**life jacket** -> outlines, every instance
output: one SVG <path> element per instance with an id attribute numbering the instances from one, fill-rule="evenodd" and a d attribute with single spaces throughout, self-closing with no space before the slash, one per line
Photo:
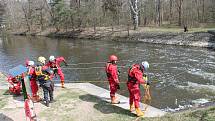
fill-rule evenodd
<path id="1" fill-rule="evenodd" d="M 42 66 L 36 66 L 35 69 L 35 74 L 39 77 L 43 76 L 44 78 L 44 80 L 49 80 L 50 78 L 50 76 L 48 74 L 44 73 L 43 74 Z"/>
<path id="2" fill-rule="evenodd" d="M 35 68 L 35 72 L 37 76 L 44 75 L 42 72 L 42 66 L 36 66 Z"/>
<path id="3" fill-rule="evenodd" d="M 140 68 L 142 67 L 137 64 L 135 64 L 131 66 L 128 71 L 128 82 L 133 82 L 131 83 L 136 84 L 137 83 L 137 79 L 133 76 L 131 75 L 132 71 L 136 68 L 138 68 L 137 66 L 139 66 L 139 70 L 141 70 L 143 73 L 143 68 Z"/>
<path id="4" fill-rule="evenodd" d="M 51 64 L 50 68 L 51 67 L 52 68 L 58 68 L 56 63 L 56 59 L 54 62 L 50 62 Z"/>
<path id="5" fill-rule="evenodd" d="M 109 68 L 111 63 L 109 61 L 106 65 L 106 74 L 109 79 L 111 77 L 111 73 L 109 72 Z"/>

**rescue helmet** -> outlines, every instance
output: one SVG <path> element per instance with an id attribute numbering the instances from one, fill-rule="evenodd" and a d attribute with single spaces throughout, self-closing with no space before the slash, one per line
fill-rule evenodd
<path id="1" fill-rule="evenodd" d="M 42 56 L 38 57 L 38 62 L 42 62 L 41 63 L 45 64 L 46 58 Z"/>
<path id="2" fill-rule="evenodd" d="M 111 55 L 109 58 L 110 61 L 117 61 L 118 59 L 116 55 Z"/>
<path id="3" fill-rule="evenodd" d="M 142 65 L 146 71 L 149 67 L 149 63 L 147 61 L 143 61 L 142 64 Z"/>
<path id="4" fill-rule="evenodd" d="M 28 66 L 34 66 L 34 61 L 28 61 Z"/>
<path id="5" fill-rule="evenodd" d="M 56 58 L 52 55 L 49 57 L 49 61 L 53 62 L 55 59 Z"/>

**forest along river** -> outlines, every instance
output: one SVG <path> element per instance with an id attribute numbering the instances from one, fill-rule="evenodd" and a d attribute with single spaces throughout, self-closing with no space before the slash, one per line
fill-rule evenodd
<path id="1" fill-rule="evenodd" d="M 39 37 L 4 36 L 0 38 L 0 71 L 7 73 L 9 69 L 20 64 L 24 64 L 26 58 L 36 61 L 38 56 L 44 56 L 48 58 L 51 55 L 60 56 L 64 56 L 70 66 L 62 66 L 65 74 L 66 82 L 95 81 L 100 81 L 92 83 L 105 88 L 108 89 L 108 85 L 105 72 L 104 67 L 109 55 L 114 54 L 118 56 L 120 61 L 118 62 L 120 73 L 120 81 L 124 83 L 120 84 L 121 88 L 120 94 L 128 96 L 128 92 L 126 87 L 127 71 L 130 65 L 134 63 L 139 63 L 142 61 L 148 61 L 150 64 L 150 68 L 147 73 L 149 78 L 152 82 L 151 87 L 152 100 L 151 105 L 158 108 L 168 111 L 175 111 L 199 105 L 210 104 L 214 105 L 215 97 L 215 52 L 207 49 L 201 48 L 161 45 L 141 43 L 129 43 L 95 40 L 83 40 L 61 39 L 54 39 Z"/>

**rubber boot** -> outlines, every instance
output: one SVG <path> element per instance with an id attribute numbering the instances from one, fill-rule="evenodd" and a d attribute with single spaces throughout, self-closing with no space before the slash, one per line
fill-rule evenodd
<path id="1" fill-rule="evenodd" d="M 45 104 L 48 108 L 49 106 L 49 101 L 47 100 L 46 99 Z"/>
<path id="2" fill-rule="evenodd" d="M 141 110 L 140 108 L 135 108 L 136 114 L 139 118 L 140 117 L 144 116 L 144 114 Z"/>
<path id="3" fill-rule="evenodd" d="M 117 100 L 118 99 L 114 96 L 112 97 L 111 98 L 111 104 L 119 104 L 120 102 L 121 101 Z"/>
<path id="4" fill-rule="evenodd" d="M 50 103 L 52 103 L 56 100 L 53 99 L 53 92 L 52 90 L 49 94 L 50 98 Z"/>
<path id="5" fill-rule="evenodd" d="M 41 100 L 42 99 L 38 96 L 40 95 L 36 95 L 36 102 L 40 102 Z"/>
<path id="6" fill-rule="evenodd" d="M 64 85 L 64 80 L 61 80 L 61 87 L 64 88 L 65 88 Z"/>
<path id="7" fill-rule="evenodd" d="M 134 106 L 134 102 L 131 106 L 130 104 L 130 112 L 134 111 L 135 107 Z"/>
<path id="8" fill-rule="evenodd" d="M 41 100 L 41 98 L 37 95 L 36 95 L 32 97 L 32 100 L 34 103 L 42 101 Z"/>

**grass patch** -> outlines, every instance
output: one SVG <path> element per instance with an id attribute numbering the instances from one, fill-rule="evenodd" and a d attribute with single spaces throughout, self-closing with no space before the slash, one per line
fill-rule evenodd
<path id="1" fill-rule="evenodd" d="M 43 119 L 48 120 L 46 119 L 53 121 L 73 121 L 75 118 L 71 116 L 75 108 L 76 106 L 77 108 L 77 103 L 79 95 L 81 95 L 83 92 L 76 90 L 66 89 L 62 89 L 64 90 L 55 90 L 56 93 L 58 93 L 56 97 L 55 98 L 56 101 L 53 103 L 51 103 L 49 108 L 47 108 L 43 111 L 39 113 L 39 117 L 41 117 Z"/>
<path id="2" fill-rule="evenodd" d="M 74 92 L 76 91 L 71 92 L 69 89 L 65 89 L 61 94 L 56 97 L 56 99 L 63 100 L 73 99 L 78 98 L 81 92 Z"/>
<path id="3" fill-rule="evenodd" d="M 8 99 L 8 98 L 7 94 L 8 90 L 4 90 L 0 89 L 0 109 L 1 109 L 5 106 L 6 106 Z"/>
<path id="4" fill-rule="evenodd" d="M 127 110 L 125 110 L 116 106 L 112 105 L 108 102 L 104 101 L 97 97 L 93 95 L 87 94 L 87 92 L 85 92 L 75 89 L 64 89 L 62 90 L 55 90 L 58 94 L 56 98 L 56 102 L 52 103 L 50 108 L 45 108 L 45 110 L 41 112 L 38 116 L 41 120 L 62 121 L 74 121 L 78 120 L 83 121 L 195 121 L 199 120 L 206 121 L 211 121 L 215 120 L 215 107 L 211 107 L 206 109 L 191 110 L 183 112 L 173 114 L 169 113 L 166 115 L 162 117 L 150 118 L 142 118 L 136 117 L 136 115 L 131 113 Z"/>
<path id="5" fill-rule="evenodd" d="M 0 99 L 0 109 L 1 109 L 7 104 L 6 101 L 7 100 Z"/>
<path id="6" fill-rule="evenodd" d="M 201 109 L 194 111 L 188 111 L 177 113 L 172 114 L 168 114 L 162 117 L 158 118 L 149 118 L 141 119 L 141 121 L 214 121 L 215 119 L 215 107 L 211 107 L 206 109 Z"/>
<path id="7" fill-rule="evenodd" d="M 195 111 L 188 114 L 187 113 L 188 116 L 196 119 L 196 120 L 207 121 L 214 121 L 215 119 L 215 107 L 210 108 L 201 110 L 199 110 Z"/>

